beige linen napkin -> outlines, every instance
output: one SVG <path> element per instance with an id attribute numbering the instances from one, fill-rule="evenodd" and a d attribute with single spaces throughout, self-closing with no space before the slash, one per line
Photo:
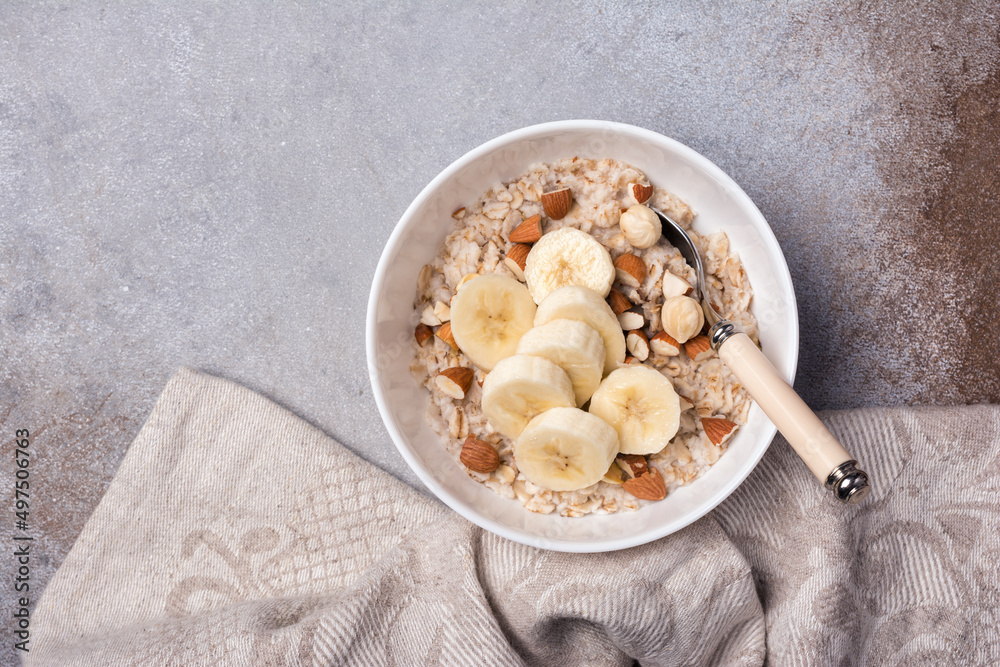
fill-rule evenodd
<path id="1" fill-rule="evenodd" d="M 35 609 L 29 664 L 150 665 L 323 665 L 520 664 L 667 665 L 849 664 L 894 664 L 941 661 L 989 664 L 1000 661 L 997 564 L 1000 560 L 1000 412 L 994 407 L 854 412 L 830 415 L 827 422 L 875 476 L 874 496 L 862 508 L 838 508 L 781 440 L 753 475 L 721 508 L 681 532 L 649 545 L 610 554 L 576 555 L 542 551 L 497 538 L 360 459 L 287 411 L 233 383 L 184 369 L 171 379 L 99 505 Z"/>

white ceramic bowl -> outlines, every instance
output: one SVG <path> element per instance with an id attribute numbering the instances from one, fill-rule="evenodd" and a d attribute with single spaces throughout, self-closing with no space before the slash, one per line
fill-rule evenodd
<path id="1" fill-rule="evenodd" d="M 776 430 L 755 404 L 749 412 L 749 420 L 729 442 L 729 449 L 704 476 L 640 511 L 579 518 L 535 514 L 472 480 L 426 424 L 424 415 L 429 399 L 427 391 L 410 376 L 409 367 L 413 357 L 412 334 L 418 316 L 413 312 L 416 278 L 421 267 L 432 260 L 454 223 L 450 212 L 480 196 L 492 184 L 519 176 L 532 164 L 572 156 L 620 159 L 644 171 L 652 183 L 668 188 L 690 204 L 698 214 L 693 228 L 704 234 L 723 229 L 741 257 L 755 293 L 752 309 L 758 319 L 763 351 L 783 376 L 792 382 L 798 351 L 797 313 L 791 279 L 780 248 L 765 219 L 742 189 L 713 163 L 686 146 L 654 132 L 628 125 L 601 121 L 563 121 L 531 126 L 499 137 L 467 153 L 439 174 L 408 207 L 391 235 L 378 264 L 371 291 L 367 319 L 367 359 L 374 396 L 387 429 L 400 453 L 427 487 L 462 516 L 488 530 L 515 541 L 542 548 L 575 552 L 611 551 L 646 543 L 679 530 L 712 510 L 745 479 L 766 451 Z"/>

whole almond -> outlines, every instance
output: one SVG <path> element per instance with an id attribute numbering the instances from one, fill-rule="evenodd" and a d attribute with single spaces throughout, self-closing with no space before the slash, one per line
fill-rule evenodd
<path id="1" fill-rule="evenodd" d="M 545 214 L 550 218 L 554 220 L 559 220 L 567 215 L 572 205 L 572 194 L 568 186 L 557 190 L 542 194 L 542 204 Z"/>
<path id="2" fill-rule="evenodd" d="M 470 434 L 463 444 L 459 459 L 468 469 L 478 473 L 487 474 L 493 472 L 499 467 L 500 461 L 497 450 L 490 444 Z"/>
<path id="3" fill-rule="evenodd" d="M 721 418 L 714 418 L 702 417 L 701 420 L 703 428 L 710 441 L 716 445 L 720 445 L 726 438 L 738 426 L 734 422 Z"/>
<path id="4" fill-rule="evenodd" d="M 655 501 L 662 500 L 666 495 L 666 488 L 664 480 L 656 468 L 650 468 L 647 473 L 633 479 L 628 480 L 624 482 L 623 487 L 626 491 L 635 497 L 644 500 Z"/>
<path id="5" fill-rule="evenodd" d="M 508 240 L 513 243 L 519 243 L 530 244 L 539 240 L 542 235 L 542 229 L 540 216 L 536 214 L 528 218 L 510 232 Z"/>
<path id="6" fill-rule="evenodd" d="M 465 367 L 451 367 L 444 370 L 436 376 L 435 383 L 440 390 L 446 395 L 459 400 L 464 399 L 473 379 L 474 373 L 473 369 Z"/>
<path id="7" fill-rule="evenodd" d="M 637 256 L 631 253 L 625 253 L 614 260 L 614 266 L 616 270 L 616 279 L 626 286 L 635 288 L 640 286 L 646 278 L 647 272 L 647 268 L 643 260 Z"/>

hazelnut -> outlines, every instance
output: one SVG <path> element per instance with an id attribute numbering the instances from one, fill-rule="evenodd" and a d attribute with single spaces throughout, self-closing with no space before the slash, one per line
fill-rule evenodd
<path id="1" fill-rule="evenodd" d="M 619 225 L 627 241 L 635 248 L 644 249 L 651 247 L 659 240 L 662 232 L 662 226 L 659 217 L 648 206 L 637 204 L 632 206 L 621 214 Z"/>
<path id="2" fill-rule="evenodd" d="M 704 325 L 704 314 L 700 305 L 695 299 L 685 296 L 675 296 L 665 301 L 661 313 L 661 319 L 664 331 L 679 343 L 684 343 L 699 333 Z"/>

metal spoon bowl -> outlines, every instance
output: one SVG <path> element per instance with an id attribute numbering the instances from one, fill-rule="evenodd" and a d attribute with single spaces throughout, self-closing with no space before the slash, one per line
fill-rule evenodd
<path id="1" fill-rule="evenodd" d="M 719 315 L 708 300 L 703 262 L 695 245 L 683 227 L 661 211 L 653 208 L 661 220 L 663 236 L 677 249 L 697 274 L 695 288 L 709 328 L 708 335 L 712 347 L 815 475 L 839 501 L 850 504 L 860 503 L 870 492 L 869 477 L 814 413 L 780 375 L 760 350 L 737 325 Z"/>

